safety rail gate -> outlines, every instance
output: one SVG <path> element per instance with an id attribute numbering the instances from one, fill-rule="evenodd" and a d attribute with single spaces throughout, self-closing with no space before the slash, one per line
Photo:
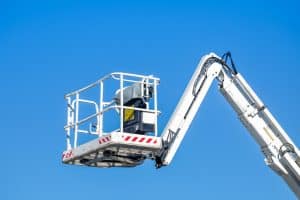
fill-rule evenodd
<path id="1" fill-rule="evenodd" d="M 114 72 L 85 87 L 65 95 L 67 103 L 67 123 L 64 128 L 66 132 L 66 149 L 63 153 L 62 160 L 64 164 L 83 165 L 97 167 L 132 167 L 143 163 L 144 159 L 154 159 L 156 154 L 161 150 L 162 146 L 161 138 L 157 134 L 157 118 L 160 112 L 157 108 L 157 87 L 159 83 L 159 79 L 151 75 L 147 76 L 141 75 L 118 72 Z"/>

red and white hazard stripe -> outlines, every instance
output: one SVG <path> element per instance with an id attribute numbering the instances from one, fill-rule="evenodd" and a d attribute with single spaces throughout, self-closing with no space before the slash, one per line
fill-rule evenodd
<path id="1" fill-rule="evenodd" d="M 105 137 L 101 137 L 98 142 L 100 143 L 98 144 L 101 144 L 111 141 L 111 136 L 103 136 Z"/>
<path id="2" fill-rule="evenodd" d="M 127 142 L 143 143 L 144 144 L 155 144 L 157 143 L 157 139 L 155 138 L 148 137 L 142 136 L 134 136 L 124 135 L 122 136 L 124 141 Z"/>
<path id="3" fill-rule="evenodd" d="M 63 159 L 67 159 L 72 157 L 73 156 L 73 152 L 71 151 L 63 153 L 62 158 Z"/>

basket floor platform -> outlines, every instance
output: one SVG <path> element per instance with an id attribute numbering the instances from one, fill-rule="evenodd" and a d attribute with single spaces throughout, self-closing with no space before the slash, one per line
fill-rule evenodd
<path id="1" fill-rule="evenodd" d="M 162 143 L 160 137 L 149 136 L 136 134 L 113 132 L 93 140 L 87 143 L 80 145 L 75 148 L 68 150 L 63 153 L 62 158 L 63 163 L 68 164 L 88 166 L 104 168 L 102 167 L 133 167 L 142 164 L 144 160 L 149 158 L 154 160 L 154 156 L 158 154 L 162 147 Z"/>

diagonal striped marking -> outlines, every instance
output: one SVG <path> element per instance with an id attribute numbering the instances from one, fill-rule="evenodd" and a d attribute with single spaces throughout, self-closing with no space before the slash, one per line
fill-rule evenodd
<path id="1" fill-rule="evenodd" d="M 146 140 L 146 143 L 150 143 L 152 140 L 152 138 L 150 138 Z"/>
<path id="2" fill-rule="evenodd" d="M 125 141 L 128 141 L 131 137 L 132 136 L 127 136 L 125 139 Z"/>

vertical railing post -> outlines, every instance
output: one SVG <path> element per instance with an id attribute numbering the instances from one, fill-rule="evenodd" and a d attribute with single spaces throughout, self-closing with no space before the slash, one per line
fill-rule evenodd
<path id="1" fill-rule="evenodd" d="M 123 112 L 124 114 L 123 105 L 123 86 L 124 88 L 123 78 L 124 78 L 122 73 L 120 73 L 120 132 L 123 133 Z"/>
<path id="2" fill-rule="evenodd" d="M 153 79 L 154 89 L 154 96 L 153 94 L 154 98 L 154 103 L 155 119 L 155 135 L 157 138 L 158 132 L 157 134 L 158 130 L 158 124 L 157 126 L 158 120 L 157 121 L 158 115 L 158 113 L 157 108 L 158 110 L 157 105 L 157 80 L 155 79 Z"/>
<path id="3" fill-rule="evenodd" d="M 78 126 L 79 110 L 79 93 L 76 93 L 75 112 L 75 118 L 74 127 L 75 125 L 74 132 L 74 148 L 78 147 L 77 146 L 78 134 Z"/>
<path id="4" fill-rule="evenodd" d="M 67 97 L 67 121 L 66 136 L 67 150 L 70 150 L 72 148 L 71 145 L 70 139 L 71 129 L 72 127 L 69 126 L 72 125 L 72 119 L 71 114 L 72 116 L 71 101 L 71 97 Z"/>
<path id="5" fill-rule="evenodd" d="M 98 117 L 99 115 L 98 119 L 99 120 L 98 122 L 99 136 L 100 138 L 103 134 L 103 122 L 104 118 L 103 114 L 104 116 L 103 110 L 104 92 L 104 85 L 103 81 L 100 81 L 100 104 L 99 102 L 100 111 Z"/>
<path id="6" fill-rule="evenodd" d="M 150 97 L 149 92 L 149 86 L 148 88 L 149 84 L 149 77 L 147 77 L 146 80 L 146 94 L 145 95 L 148 99 Z M 146 105 L 147 105 L 146 108 L 149 109 L 149 103 L 147 100 Z M 142 93 L 144 90 L 143 88 L 145 87 L 141 87 L 142 91 L 143 89 Z M 141 84 L 143 84 L 142 82 Z"/>

